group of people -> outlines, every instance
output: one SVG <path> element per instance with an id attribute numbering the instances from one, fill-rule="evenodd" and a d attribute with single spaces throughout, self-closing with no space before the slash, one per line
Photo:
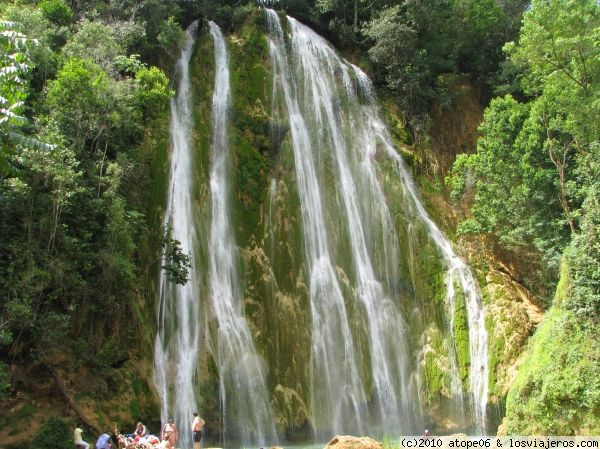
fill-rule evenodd
<path id="1" fill-rule="evenodd" d="M 174 449 L 180 434 L 172 418 L 170 418 L 167 423 L 163 426 L 160 437 L 150 434 L 147 428 L 142 422 L 138 422 L 133 433 L 125 435 L 119 433 L 115 427 L 114 435 L 118 443 L 119 449 Z M 194 418 L 191 427 L 192 437 L 194 445 L 194 449 L 201 449 L 202 432 L 205 422 L 202 418 L 200 418 L 197 412 L 193 412 Z M 89 449 L 90 445 L 83 440 L 81 425 L 78 425 L 74 431 L 74 443 L 77 449 Z M 104 432 L 99 437 L 95 446 L 96 449 L 112 449 L 111 437 L 108 432 Z"/>

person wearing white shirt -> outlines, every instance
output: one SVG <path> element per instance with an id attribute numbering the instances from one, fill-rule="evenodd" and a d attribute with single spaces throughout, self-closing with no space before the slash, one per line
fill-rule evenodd
<path id="1" fill-rule="evenodd" d="M 82 430 L 80 425 L 79 425 L 75 428 L 74 433 L 74 444 L 81 447 L 85 449 L 89 449 L 89 444 L 82 439 Z"/>

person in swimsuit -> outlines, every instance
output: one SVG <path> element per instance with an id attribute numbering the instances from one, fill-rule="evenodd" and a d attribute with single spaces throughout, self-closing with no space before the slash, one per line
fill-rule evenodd
<path id="1" fill-rule="evenodd" d="M 176 426 L 172 418 L 170 418 L 163 428 L 161 436 L 161 440 L 168 440 L 171 448 L 174 448 L 178 439 L 178 431 Z"/>

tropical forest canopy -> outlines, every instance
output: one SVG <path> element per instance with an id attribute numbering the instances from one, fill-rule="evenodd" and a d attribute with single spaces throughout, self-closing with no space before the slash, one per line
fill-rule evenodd
<path id="1" fill-rule="evenodd" d="M 485 110 L 476 146 L 459 155 L 449 173 L 433 174 L 417 156 L 412 170 L 442 187 L 436 192 L 455 206 L 460 219 L 456 229 L 446 229 L 459 240 L 484 242 L 493 251 L 502 251 L 531 262 L 522 282 L 556 315 L 562 332 L 573 344 L 538 338 L 533 354 L 545 351 L 543 345 L 554 345 L 574 374 L 568 380 L 553 372 L 543 373 L 532 359 L 525 364 L 518 388 L 508 397 L 508 419 L 520 431 L 577 432 L 582 421 L 590 429 L 599 429 L 598 330 L 600 303 L 600 8 L 595 0 L 384 0 L 179 1 L 154 0 L 0 1 L 0 37 L 0 398 L 9 399 L 26 383 L 11 376 L 10 364 L 38 366 L 41 374 L 68 355 L 68 363 L 92 369 L 100 378 L 126 360 L 131 351 L 152 343 L 154 311 L 147 286 L 164 267 L 184 283 L 186 259 L 161 224 L 156 185 L 166 159 L 169 100 L 174 93 L 169 75 L 184 39 L 184 30 L 195 18 L 213 19 L 226 31 L 236 28 L 258 5 L 281 9 L 316 29 L 371 75 L 381 95 L 395 103 L 406 126 L 404 143 L 416 154 L 428 151 L 432 104 L 451 105 L 457 94 L 450 89 L 452 79 L 466 77 L 477 88 Z M 535 397 L 535 405 L 526 402 L 546 383 L 546 396 Z M 112 384 L 99 382 L 98 395 L 102 397 Z M 164 252 L 172 262 L 161 268 L 159 260 Z M 560 277 L 565 290 L 552 299 Z M 510 413 L 528 420 L 518 425 Z M 570 406 L 569 417 L 558 411 Z"/>

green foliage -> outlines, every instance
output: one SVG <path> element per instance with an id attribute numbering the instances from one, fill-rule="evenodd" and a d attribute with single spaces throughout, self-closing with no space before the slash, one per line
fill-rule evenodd
<path id="1" fill-rule="evenodd" d="M 176 18 L 181 17 L 181 7 L 176 3 L 171 3 L 158 0 L 145 0 L 141 3 L 133 1 L 127 2 L 132 12 L 137 11 L 143 18 L 143 24 L 145 28 L 145 38 L 139 53 L 146 56 L 146 59 L 150 59 L 156 52 L 157 48 L 165 50 L 164 45 L 177 44 L 177 40 L 181 35 L 176 23 L 174 19 L 168 19 L 171 17 Z M 158 37 L 162 33 L 163 43 L 159 42 Z M 167 50 L 172 50 L 168 46 Z"/>
<path id="2" fill-rule="evenodd" d="M 509 53 L 514 60 L 526 69 L 526 73 L 524 86 L 529 93 L 541 93 L 545 85 L 563 79 L 573 83 L 574 87 L 582 89 L 587 94 L 591 94 L 590 90 L 598 80 L 600 60 L 598 56 L 597 31 L 600 21 L 600 11 L 595 0 L 535 0 L 525 16 L 518 45 L 508 47 Z"/>
<path id="3" fill-rule="evenodd" d="M 27 51 L 31 41 L 23 34 L 18 29 L 19 25 L 15 23 L 6 21 L 0 21 L 0 62 L 1 66 L 0 75 L 0 105 L 2 108 L 0 119 L 0 124 L 4 126 L 13 125 L 20 125 L 24 123 L 25 119 L 19 115 L 23 108 L 25 99 L 27 94 L 26 91 L 27 82 L 25 78 L 31 69 Z M 6 129 L 2 129 L 6 133 Z"/>
<path id="4" fill-rule="evenodd" d="M 111 21 L 109 25 L 111 30 L 111 33 L 115 40 L 117 42 L 121 45 L 123 49 L 129 52 L 139 51 L 143 47 L 147 40 L 146 31 L 143 23 L 140 23 L 130 19 L 129 20 Z M 115 58 L 118 58 L 124 55 L 120 55 Z M 129 55 L 132 57 L 136 55 Z"/>
<path id="5" fill-rule="evenodd" d="M 590 186 L 590 160 L 597 158 L 599 133 L 598 121 L 594 119 L 599 113 L 600 48 L 595 44 L 600 15 L 597 5 L 593 0 L 560 2 L 562 1 L 535 1 L 525 16 L 518 44 L 510 43 L 505 47 L 510 57 L 511 70 L 519 69 L 523 90 L 532 97 L 528 103 L 519 103 L 510 96 L 494 99 L 486 110 L 477 145 L 477 154 L 458 156 L 449 180 L 454 200 L 464 199 L 471 207 L 471 217 L 459 225 L 461 233 L 484 233 L 498 238 L 501 244 L 513 250 L 524 251 L 531 247 L 542 256 L 546 268 L 556 273 L 561 255 L 572 237 L 577 232 L 582 211 L 581 205 Z"/>
<path id="6" fill-rule="evenodd" d="M 494 74 L 504 57 L 501 49 L 506 40 L 515 37 L 517 29 L 514 25 L 522 13 L 521 7 L 511 7 L 518 3 L 524 8 L 523 1 L 506 1 L 503 9 L 494 0 L 439 0 L 413 1 L 409 0 L 385 7 L 373 8 L 371 16 L 363 22 L 361 30 L 369 45 L 368 54 L 376 65 L 375 78 L 386 85 L 397 97 L 416 134 L 422 134 L 425 130 L 427 114 L 433 101 L 445 102 L 444 86 L 437 81 L 441 75 L 467 73 L 488 87 L 495 78 Z"/>
<path id="7" fill-rule="evenodd" d="M 63 420 L 57 417 L 51 417 L 40 427 L 35 436 L 35 438 L 32 444 L 37 449 L 71 449 L 73 445 L 72 440 L 72 435 L 70 426 Z"/>
<path id="8" fill-rule="evenodd" d="M 3 22 L 4 78 L 0 87 L 9 113 L 2 122 L 1 160 L 13 169 L 0 174 L 0 250 L 3 256 L 0 262 L 0 361 L 9 357 L 15 362 L 51 363 L 60 354 L 73 355 L 73 370 L 82 365 L 100 372 L 108 372 L 112 364 L 122 356 L 123 345 L 143 314 L 132 312 L 135 285 L 140 285 L 138 247 L 147 226 L 145 214 L 146 200 L 137 190 L 148 184 L 147 160 L 153 158 L 153 148 L 143 157 L 136 153 L 144 130 L 166 107 L 171 92 L 165 73 L 150 65 L 146 56 L 126 55 L 125 50 L 157 48 L 156 32 L 151 39 L 145 35 L 149 17 L 143 14 L 107 15 L 108 6 L 97 4 L 93 13 L 87 4 L 74 4 L 75 12 L 58 0 L 46 0 L 37 6 L 10 5 L 3 7 L 3 17 L 28 24 L 28 38 L 19 32 L 16 23 Z M 94 18 L 73 23 L 73 15 Z M 140 6 L 147 13 L 155 14 L 145 4 Z M 27 78 L 34 77 L 30 87 Z M 135 74 L 137 79 L 125 78 Z"/>
<path id="9" fill-rule="evenodd" d="M 398 449 L 400 446 L 400 442 L 394 439 L 387 434 L 383 436 L 381 443 L 382 449 Z"/>
<path id="10" fill-rule="evenodd" d="M 136 103 L 146 116 L 154 118 L 167 111 L 170 98 L 176 93 L 169 87 L 169 80 L 162 70 L 156 67 L 147 68 L 143 67 L 136 72 L 136 79 L 138 83 L 138 87 L 135 92 L 134 97 Z"/>
<path id="11" fill-rule="evenodd" d="M 61 42 L 65 31 L 63 27 L 55 28 L 52 25 L 40 10 L 26 5 L 11 5 L 4 11 L 3 16 L 9 21 L 21 24 L 26 24 L 27 28 L 27 34 L 29 39 L 35 39 L 35 45 L 27 45 L 27 54 L 33 64 L 31 74 L 33 88 L 40 89 L 47 78 L 54 76 L 58 66 L 58 56 L 53 49 L 56 47 L 57 42 Z"/>
<path id="12" fill-rule="evenodd" d="M 65 4 L 63 0 L 44 0 L 38 4 L 38 7 L 42 12 L 45 18 L 57 25 L 62 26 L 69 25 L 73 20 L 74 14 L 70 7 Z"/>
<path id="13" fill-rule="evenodd" d="M 172 230 L 170 227 L 166 227 L 163 239 L 164 261 L 165 263 L 162 267 L 165 271 L 170 281 L 177 284 L 182 285 L 186 284 L 189 279 L 189 271 L 191 268 L 191 255 L 184 253 L 181 247 L 181 242 L 172 238 Z"/>
<path id="14" fill-rule="evenodd" d="M 99 22 L 86 21 L 81 22 L 79 30 L 69 41 L 63 48 L 63 53 L 66 58 L 77 59 L 87 59 L 92 61 L 109 74 L 115 74 L 114 64 L 115 58 L 119 55 L 123 54 L 123 50 L 121 46 L 115 39 L 112 34 L 112 30 L 109 26 Z"/>
<path id="15" fill-rule="evenodd" d="M 402 11 L 398 4 L 382 11 L 363 28 L 363 33 L 375 43 L 369 50 L 369 55 L 374 62 L 385 69 L 385 77 L 386 83 L 391 90 L 398 94 L 400 101 L 405 110 L 422 111 L 426 106 L 433 95 L 431 87 L 427 81 L 431 76 L 428 65 L 424 60 L 426 53 L 418 50 L 418 36 L 420 31 L 410 16 L 409 12 Z"/>
<path id="16" fill-rule="evenodd" d="M 56 79 L 48 82 L 46 106 L 52 113 L 52 117 L 58 126 L 63 135 L 67 136 L 76 144 L 83 145 L 88 141 L 94 140 L 106 131 L 109 114 L 109 79 L 106 73 L 97 65 L 89 60 L 70 58 L 57 74 Z M 64 99 L 70 99 L 66 103 Z"/>
<path id="17" fill-rule="evenodd" d="M 140 69 L 147 67 L 139 59 L 139 55 L 133 54 L 129 56 L 120 55 L 115 58 L 115 66 L 118 71 L 123 74 L 128 75 L 136 75 Z"/>
<path id="18" fill-rule="evenodd" d="M 514 249 L 530 245 L 536 247 L 544 256 L 549 266 L 557 268 L 560 255 L 569 239 L 570 234 L 565 222 L 564 213 L 558 200 L 559 190 L 556 179 L 556 170 L 543 147 L 544 133 L 535 117 L 530 117 L 530 105 L 518 103 L 510 96 L 494 99 L 486 110 L 483 121 L 479 128 L 480 136 L 477 145 L 477 153 L 472 155 L 458 155 L 448 181 L 452 188 L 451 196 L 456 200 L 473 194 L 471 208 L 472 217 L 459 225 L 459 233 L 486 233 L 496 235 L 505 246 Z"/>
<path id="19" fill-rule="evenodd" d="M 157 40 L 159 44 L 167 53 L 176 54 L 183 44 L 185 40 L 185 32 L 177 22 L 173 16 L 170 16 L 167 21 L 163 22 L 160 27 L 160 31 L 157 37 Z"/>
<path id="20" fill-rule="evenodd" d="M 554 306 L 548 313 L 545 320 L 538 329 L 534 338 L 527 356 L 520 368 L 518 376 L 508 395 L 507 402 L 507 433 L 515 435 L 570 435 L 581 434 L 594 435 L 600 431 L 600 360 L 600 349 L 596 333 L 588 333 L 583 330 L 576 316 L 561 308 Z M 562 291 L 559 286 L 559 295 L 568 293 L 568 286 Z"/>
<path id="21" fill-rule="evenodd" d="M 0 173 L 7 173 L 9 168 L 6 156 L 14 151 L 14 145 L 20 144 L 29 145 L 35 145 L 36 141 L 28 138 L 22 133 L 21 129 L 28 121 L 23 115 L 28 84 L 27 77 L 31 69 L 31 63 L 28 56 L 28 47 L 32 42 L 18 30 L 19 26 L 15 23 L 2 20 L 0 24 Z"/>
<path id="22" fill-rule="evenodd" d="M 600 318 L 600 236 L 597 232 L 600 228 L 600 184 L 597 176 L 596 181 L 591 187 L 582 207 L 584 211 L 581 222 L 581 230 L 574 238 L 566 254 L 572 280 L 572 289 L 570 297 L 564 300 L 563 306 L 572 311 L 581 319 L 582 326 L 589 327 L 598 326 Z"/>

